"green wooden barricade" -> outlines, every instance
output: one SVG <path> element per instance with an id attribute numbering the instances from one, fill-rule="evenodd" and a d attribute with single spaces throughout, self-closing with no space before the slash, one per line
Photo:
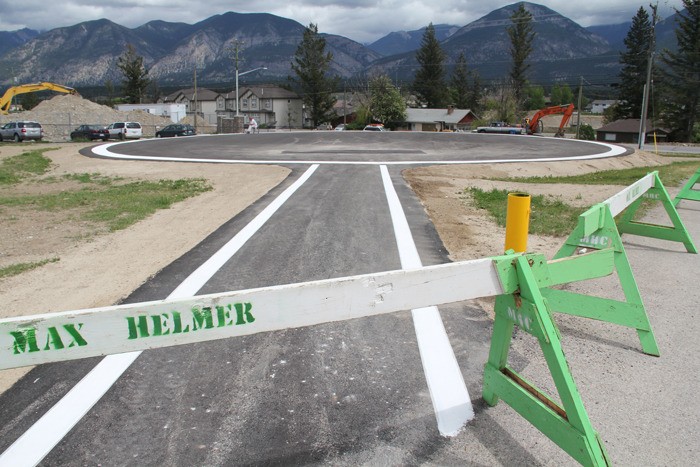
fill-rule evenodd
<path id="1" fill-rule="evenodd" d="M 696 172 L 682 188 L 679 193 L 675 197 L 673 202 L 675 207 L 683 199 L 689 200 L 700 201 L 700 190 L 696 190 L 692 187 L 700 182 L 700 168 Z"/>
<path id="2" fill-rule="evenodd" d="M 689 253 L 697 253 L 697 250 L 675 207 L 674 201 L 672 201 L 667 191 L 663 185 L 656 171 L 649 175 L 654 175 L 654 186 L 647 191 L 643 196 L 632 203 L 621 216 L 618 222 L 618 231 L 622 234 L 626 233 L 677 242 L 683 243 Z M 661 202 L 672 224 L 672 227 L 663 226 L 635 221 L 633 219 L 643 200 L 642 198 Z"/>
<path id="3" fill-rule="evenodd" d="M 644 192 L 635 193 L 636 199 L 631 200 L 616 224 L 611 206 L 615 202 L 606 202 L 595 205 L 580 216 L 577 226 L 553 258 L 561 258 L 585 251 L 611 247 L 615 253 L 615 267 L 626 301 L 599 298 L 562 290 L 548 289 L 541 292 L 548 299 L 552 308 L 557 312 L 595 319 L 629 327 L 636 329 L 644 352 L 658 357 L 659 351 L 643 302 L 621 239 L 621 234 L 626 233 L 683 243 L 688 252 L 697 254 L 697 250 L 674 205 L 658 176 L 658 172 L 653 172 L 647 176 L 653 184 Z M 634 217 L 644 198 L 661 202 L 670 219 L 672 226 L 663 226 L 635 221 Z"/>
<path id="4" fill-rule="evenodd" d="M 501 256 L 493 259 L 505 294 L 496 297 L 494 326 L 489 356 L 484 375 L 483 397 L 488 404 L 494 406 L 500 398 L 582 465 L 601 466 L 611 465 L 600 437 L 591 424 L 563 352 L 558 329 L 552 317 L 552 312 L 557 312 L 604 321 L 637 329 L 643 352 L 658 356 L 659 350 L 621 239 L 622 232 L 683 243 L 688 252 L 698 253 L 669 196 L 658 176 L 658 172 L 654 172 L 602 203 L 595 205 L 579 216 L 578 224 L 551 262 L 547 262 L 542 255 Z M 508 354 L 515 326 L 536 337 L 559 395 L 560 405 L 508 365 Z M 605 276 L 616 272 L 626 300 L 608 299 L 552 288 L 557 285 Z M 644 199 L 662 202 L 673 226 L 663 226 L 635 221 L 634 217 Z"/>
<path id="5" fill-rule="evenodd" d="M 552 310 L 542 292 L 542 287 L 605 276 L 611 274 L 614 269 L 614 252 L 611 248 L 547 263 L 542 255 L 504 256 L 494 260 L 505 294 L 496 297 L 494 326 L 489 356 L 484 375 L 483 396 L 486 402 L 493 407 L 500 398 L 581 464 L 599 466 L 609 465 L 606 452 L 602 443 L 591 424 L 562 349 L 558 328 L 552 318 Z M 536 337 L 562 402 L 560 405 L 508 365 L 508 354 L 515 325 L 523 331 Z"/>

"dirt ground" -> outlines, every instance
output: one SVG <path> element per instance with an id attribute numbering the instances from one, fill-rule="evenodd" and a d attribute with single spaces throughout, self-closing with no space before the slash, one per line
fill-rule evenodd
<path id="1" fill-rule="evenodd" d="M 207 179 L 215 189 L 162 211 L 123 231 L 107 233 L 91 224 L 77 221 L 64 213 L 52 213 L 14 208 L 2 208 L 0 230 L 0 266 L 56 258 L 60 259 L 29 272 L 0 280 L 0 318 L 109 305 L 117 302 L 283 180 L 290 169 L 276 166 L 139 162 L 112 161 L 81 156 L 77 153 L 86 143 L 70 143 L 44 154 L 54 162 L 48 177 L 72 173 L 98 173 L 106 176 L 156 180 L 192 177 Z M 420 198 L 451 256 L 454 261 L 495 255 L 503 252 L 504 229 L 496 226 L 485 214 L 465 203 L 461 193 L 465 187 L 495 188 L 554 196 L 583 210 L 619 191 L 621 186 L 539 185 L 486 181 L 480 177 L 577 174 L 600 170 L 667 163 L 671 160 L 648 153 L 636 153 L 630 156 L 590 161 L 539 163 L 520 163 L 425 167 L 406 170 L 403 175 Z M 541 252 L 550 257 L 563 240 L 559 238 L 530 236 L 527 250 Z M 32 193 L 70 188 L 60 181 L 50 184 L 23 184 L 9 188 L 0 188 L 0 197 L 11 191 Z M 0 370 L 0 393 L 8 388 L 30 369 Z M 30 147 L 24 144 L 0 146 L 0 159 L 16 155 Z"/>

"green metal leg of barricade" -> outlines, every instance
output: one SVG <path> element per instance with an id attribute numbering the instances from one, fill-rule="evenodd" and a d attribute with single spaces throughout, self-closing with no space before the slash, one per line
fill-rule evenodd
<path id="1" fill-rule="evenodd" d="M 495 405 L 499 399 L 504 401 L 581 464 L 593 466 L 603 466 L 610 465 L 602 442 L 592 427 L 561 347 L 560 336 L 544 298 L 540 292 L 539 285 L 550 279 L 548 272 L 535 276 L 530 258 L 521 255 L 512 266 L 516 271 L 519 289 L 515 294 L 498 296 L 496 300 L 494 328 L 488 362 L 485 366 L 483 396 L 488 405 Z M 562 403 L 558 404 L 507 365 L 508 354 L 515 325 L 537 338 Z"/>
<path id="2" fill-rule="evenodd" d="M 677 206 L 679 202 L 683 199 L 696 201 L 700 201 L 700 190 L 694 190 L 693 188 L 695 184 L 700 183 L 700 168 L 689 180 L 682 188 L 676 196 L 673 201 L 673 205 Z"/>

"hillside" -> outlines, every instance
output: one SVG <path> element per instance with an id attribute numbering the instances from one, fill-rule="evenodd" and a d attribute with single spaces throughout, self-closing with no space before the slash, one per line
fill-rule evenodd
<path id="1" fill-rule="evenodd" d="M 268 14 L 242 14 L 230 12 L 220 15 L 216 15 L 193 25 L 153 21 L 134 29 L 126 28 L 106 19 L 81 23 L 73 26 L 53 29 L 28 40 L 0 56 L 0 83 L 10 83 L 13 74 L 19 82 L 52 81 L 72 86 L 81 85 L 102 85 L 106 80 L 121 81 L 121 75 L 116 65 L 127 44 L 132 44 L 139 55 L 143 56 L 150 77 L 163 84 L 190 82 L 195 66 L 202 82 L 233 82 L 233 61 L 235 42 L 240 44 L 239 69 L 249 69 L 266 66 L 265 77 L 272 80 L 286 79 L 290 72 L 290 63 L 303 34 L 304 26 L 295 21 Z M 325 35 L 330 53 L 334 55 L 333 72 L 342 76 L 351 76 L 360 72 L 380 55 L 358 43 L 340 36 Z"/>
<path id="2" fill-rule="evenodd" d="M 368 45 L 368 48 L 384 56 L 389 56 L 414 51 L 420 48 L 421 42 L 427 26 L 417 30 L 393 32 Z M 460 26 L 442 24 L 434 25 L 435 34 L 438 41 L 443 41 L 460 29 Z"/>
<path id="3" fill-rule="evenodd" d="M 441 45 L 448 58 L 448 63 L 454 63 L 463 52 L 470 67 L 477 70 L 483 78 L 490 80 L 502 78 L 507 75 L 511 60 L 509 39 L 505 28 L 511 24 L 510 18 L 521 3 L 533 15 L 533 27 L 536 34 L 530 59 L 532 65 L 531 80 L 547 83 L 577 79 L 582 74 L 604 75 L 609 76 L 616 75 L 619 69 L 618 55 L 611 52 L 611 48 L 606 40 L 590 32 L 571 20 L 546 7 L 528 2 L 521 2 L 498 9 L 460 29 L 443 41 Z M 372 69 L 381 70 L 391 76 L 398 75 L 408 80 L 418 66 L 412 51 L 404 54 L 381 59 L 372 65 Z"/>
<path id="4" fill-rule="evenodd" d="M 0 33 L 0 85 L 16 82 L 52 81 L 71 86 L 103 86 L 106 80 L 119 83 L 122 77 L 116 65 L 127 44 L 132 44 L 143 59 L 151 77 L 164 87 L 191 85 L 194 69 L 202 83 L 230 86 L 234 80 L 234 48 L 239 43 L 239 69 L 243 71 L 261 67 L 268 68 L 247 78 L 270 82 L 286 81 L 291 72 L 291 64 L 305 27 L 296 21 L 264 13 L 245 14 L 229 12 L 193 24 L 152 21 L 131 30 L 104 18 L 40 33 L 29 30 Z M 522 2 L 500 8 L 463 27 L 443 24 L 435 26 L 437 36 L 447 57 L 447 71 L 463 52 L 470 68 L 475 69 L 487 81 L 501 79 L 507 74 L 510 63 L 510 43 L 506 32 L 511 16 L 521 3 L 533 16 L 533 26 L 536 33 L 531 58 L 531 81 L 546 84 L 557 82 L 576 83 L 582 76 L 590 82 L 610 82 L 619 72 L 619 51 L 628 28 L 625 24 L 585 28 L 549 8 L 534 3 Z M 401 82 L 411 81 L 418 66 L 415 57 L 425 30 L 394 32 L 367 46 L 338 35 L 322 34 L 327 42 L 327 50 L 333 54 L 332 73 L 346 79 L 384 73 Z M 657 24 L 658 49 L 675 47 L 675 17 L 671 16 Z"/>

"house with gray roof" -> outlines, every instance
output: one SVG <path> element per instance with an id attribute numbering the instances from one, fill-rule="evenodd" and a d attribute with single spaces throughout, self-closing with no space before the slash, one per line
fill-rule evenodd
<path id="1" fill-rule="evenodd" d="M 618 102 L 615 100 L 594 100 L 591 104 L 591 113 L 596 114 L 603 114 L 606 109 Z"/>
<path id="2" fill-rule="evenodd" d="M 303 120 L 303 107 L 301 97 L 296 93 L 274 85 L 260 85 L 239 88 L 239 115 L 244 115 L 246 123 L 251 118 L 255 119 L 258 125 L 264 125 L 268 127 L 285 128 L 302 128 Z M 235 90 L 224 95 L 226 116 L 231 117 L 235 115 L 236 107 Z"/>
<path id="3" fill-rule="evenodd" d="M 259 126 L 264 125 L 268 127 L 287 128 L 302 128 L 304 116 L 304 111 L 301 98 L 298 94 L 275 85 L 258 85 L 239 88 L 238 110 L 239 114 L 245 117 L 244 121 L 248 122 L 250 118 L 254 118 Z M 180 90 L 160 99 L 158 103 L 180 103 L 186 105 L 187 114 L 191 114 L 196 106 L 198 115 L 203 116 L 208 123 L 217 124 L 218 117 L 230 118 L 236 115 L 236 96 L 235 90 L 227 93 L 221 93 L 205 88 L 198 87 L 195 94 L 194 88 Z"/>
<path id="4" fill-rule="evenodd" d="M 211 124 L 216 124 L 218 115 L 225 110 L 225 99 L 223 95 L 212 90 L 198 87 L 195 95 L 195 89 L 193 88 L 177 91 L 158 100 L 158 103 L 162 103 L 166 104 L 170 103 L 185 104 L 187 113 L 190 114 L 196 110 L 199 115 L 203 116 L 206 121 Z"/>
<path id="5" fill-rule="evenodd" d="M 407 108 L 407 117 L 403 128 L 412 131 L 458 131 L 470 129 L 472 122 L 478 118 L 470 109 L 457 109 L 449 105 L 446 109 Z"/>
<path id="6" fill-rule="evenodd" d="M 629 143 L 638 144 L 639 140 L 640 125 L 641 119 L 621 119 L 603 126 L 596 130 L 596 137 L 597 141 L 613 143 Z M 654 136 L 657 142 L 666 142 L 670 130 L 658 126 L 654 126 L 652 120 L 647 120 L 646 124 L 645 143 L 654 143 Z"/>

